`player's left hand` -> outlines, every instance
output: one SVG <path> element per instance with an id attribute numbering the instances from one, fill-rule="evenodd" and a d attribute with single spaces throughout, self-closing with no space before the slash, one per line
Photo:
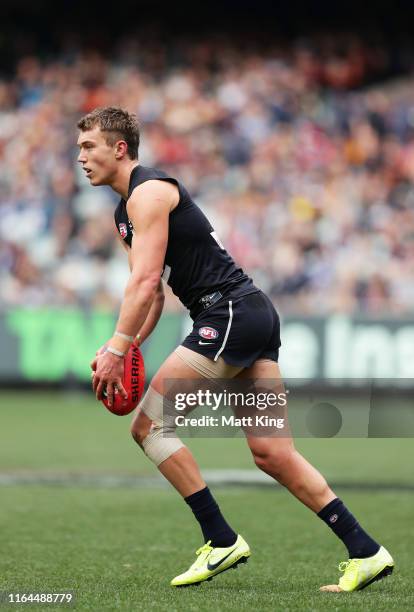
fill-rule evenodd
<path id="1" fill-rule="evenodd" d="M 105 389 L 109 405 L 113 404 L 115 388 L 127 399 L 128 395 L 122 383 L 124 372 L 124 358 L 115 355 L 109 352 L 105 352 L 97 355 L 91 364 L 92 371 L 92 387 L 98 400 L 102 400 Z"/>

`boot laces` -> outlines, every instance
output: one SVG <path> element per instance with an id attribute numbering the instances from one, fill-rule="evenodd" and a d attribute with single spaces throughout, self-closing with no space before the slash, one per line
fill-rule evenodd
<path id="1" fill-rule="evenodd" d="M 211 540 L 210 540 L 206 543 L 196 551 L 196 555 L 198 556 L 202 554 L 203 553 L 210 553 L 213 549 L 214 548 L 210 546 L 211 542 Z"/>
<path id="2" fill-rule="evenodd" d="M 203 566 L 210 554 L 213 549 L 214 548 L 210 546 L 211 540 L 206 543 L 197 550 L 196 551 L 197 558 L 191 567 L 191 569 L 196 570 L 203 567 Z"/>

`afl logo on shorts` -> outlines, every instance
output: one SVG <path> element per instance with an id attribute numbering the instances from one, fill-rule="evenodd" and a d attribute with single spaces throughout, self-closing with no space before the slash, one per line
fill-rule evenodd
<path id="1" fill-rule="evenodd" d="M 203 327 L 199 329 L 199 334 L 202 338 L 210 340 L 214 340 L 214 339 L 218 338 L 219 334 L 216 329 L 215 329 L 211 327 Z"/>
<path id="2" fill-rule="evenodd" d="M 120 223 L 119 226 L 119 230 L 120 234 L 123 239 L 127 237 L 127 225 L 124 223 Z"/>

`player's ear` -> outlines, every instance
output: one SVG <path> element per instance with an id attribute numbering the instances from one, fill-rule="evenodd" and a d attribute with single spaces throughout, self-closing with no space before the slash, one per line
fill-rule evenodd
<path id="1" fill-rule="evenodd" d="M 126 156 L 128 147 L 126 142 L 122 140 L 116 142 L 115 149 L 115 158 L 118 159 L 122 159 Z"/>

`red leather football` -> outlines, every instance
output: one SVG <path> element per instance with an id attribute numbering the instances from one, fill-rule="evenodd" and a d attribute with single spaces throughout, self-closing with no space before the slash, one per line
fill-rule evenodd
<path id="1" fill-rule="evenodd" d="M 145 370 L 143 357 L 138 345 L 134 342 L 131 346 L 128 352 L 124 358 L 124 368 L 123 385 L 128 394 L 128 398 L 124 399 L 116 389 L 114 395 L 114 401 L 112 406 L 108 406 L 108 401 L 106 397 L 101 400 L 105 407 L 111 412 L 116 415 L 122 416 L 131 413 L 137 406 L 144 392 L 145 380 Z"/>

